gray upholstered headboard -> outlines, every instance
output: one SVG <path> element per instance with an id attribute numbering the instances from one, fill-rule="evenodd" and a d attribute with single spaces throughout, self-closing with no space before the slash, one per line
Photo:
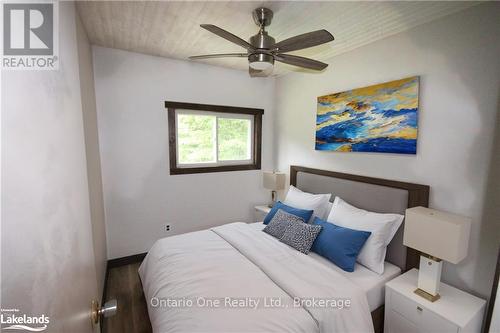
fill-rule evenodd
<path id="1" fill-rule="evenodd" d="M 342 173 L 296 166 L 291 166 L 290 175 L 290 184 L 304 191 L 312 193 L 332 193 L 332 201 L 335 196 L 339 196 L 356 207 L 380 213 L 395 213 L 404 214 L 407 208 L 417 206 L 428 207 L 429 186 L 422 185 Z M 398 266 L 404 271 L 418 266 L 419 258 L 419 253 L 412 249 L 406 248 L 403 244 L 403 225 L 388 246 L 386 260 Z"/>

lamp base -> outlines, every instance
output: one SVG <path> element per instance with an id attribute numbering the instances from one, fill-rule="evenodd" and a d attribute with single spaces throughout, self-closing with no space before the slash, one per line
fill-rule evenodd
<path id="1" fill-rule="evenodd" d="M 271 191 L 271 195 L 272 203 L 267 205 L 269 208 L 272 208 L 277 201 L 277 191 L 273 191 L 275 190 Z"/>
<path id="2" fill-rule="evenodd" d="M 442 267 L 442 261 L 438 258 L 437 258 L 421 253 L 418 277 L 417 289 L 415 293 L 424 298 L 432 302 L 437 301 L 440 297 L 438 293 L 439 291 Z"/>
<path id="3" fill-rule="evenodd" d="M 417 288 L 418 289 L 414 290 L 414 293 L 422 297 L 431 302 L 434 302 L 441 298 L 439 294 L 433 295 L 421 289 Z"/>

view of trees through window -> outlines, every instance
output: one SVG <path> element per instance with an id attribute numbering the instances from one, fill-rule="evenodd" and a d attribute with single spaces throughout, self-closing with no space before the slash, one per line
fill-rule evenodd
<path id="1" fill-rule="evenodd" d="M 251 158 L 250 149 L 250 141 L 251 137 L 250 133 L 251 127 L 251 122 L 247 119 L 241 119 L 219 118 L 218 123 L 218 151 L 219 149 L 218 157 L 220 161 L 243 160 L 248 160 Z"/>
<path id="2" fill-rule="evenodd" d="M 247 160 L 251 159 L 251 119 L 245 119 L 221 117 L 214 115 L 190 114 L 178 114 L 177 119 L 177 135 L 178 163 L 183 164 L 214 163 L 218 162 Z"/>

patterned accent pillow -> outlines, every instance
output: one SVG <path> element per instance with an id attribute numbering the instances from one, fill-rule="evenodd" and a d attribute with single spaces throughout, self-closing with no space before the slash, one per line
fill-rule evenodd
<path id="1" fill-rule="evenodd" d="M 322 228 L 320 225 L 314 225 L 303 223 L 295 223 L 295 222 L 287 228 L 280 241 L 288 245 L 305 254 L 308 254 L 316 238 L 320 232 Z"/>
<path id="2" fill-rule="evenodd" d="M 276 238 L 281 239 L 286 231 L 293 223 L 304 224 L 305 221 L 301 218 L 292 214 L 288 213 L 280 208 L 269 223 L 263 230 L 263 231 Z"/>

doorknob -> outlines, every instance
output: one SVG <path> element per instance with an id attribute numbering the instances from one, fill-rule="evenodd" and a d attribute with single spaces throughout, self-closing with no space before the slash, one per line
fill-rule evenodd
<path id="1" fill-rule="evenodd" d="M 116 314 L 118 308 L 117 305 L 117 299 L 113 299 L 106 302 L 103 307 L 99 307 L 99 302 L 95 300 L 92 301 L 91 306 L 91 318 L 92 322 L 95 326 L 100 320 L 100 316 L 104 316 L 105 318 L 110 317 Z"/>

